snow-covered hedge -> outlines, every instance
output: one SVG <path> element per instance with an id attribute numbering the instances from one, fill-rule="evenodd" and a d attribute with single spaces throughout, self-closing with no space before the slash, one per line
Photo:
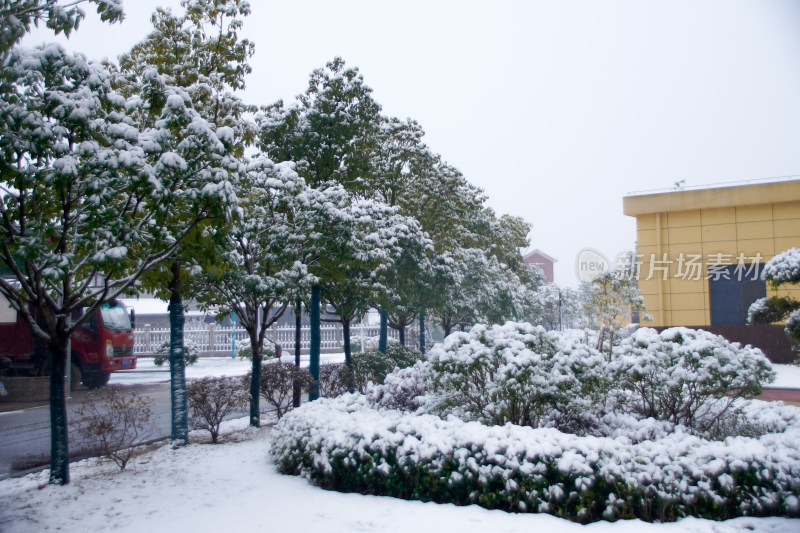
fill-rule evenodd
<path id="1" fill-rule="evenodd" d="M 706 332 L 674 327 L 661 333 L 645 328 L 632 333 L 606 353 L 599 352 L 591 332 L 551 332 L 523 323 L 508 323 L 503 326 L 476 326 L 468 333 L 455 333 L 431 350 L 427 360 L 387 375 L 382 385 L 370 386 L 366 396 L 346 395 L 334 401 L 315 402 L 286 417 L 274 430 L 272 452 L 282 472 L 303 475 L 326 488 L 518 511 L 546 512 L 579 521 L 638 517 L 647 520 L 670 520 L 687 515 L 718 519 L 747 515 L 800 515 L 800 409 L 745 399 L 760 392 L 760 382 L 772 379 L 771 367 L 759 350 L 741 346 Z"/>
<path id="2" fill-rule="evenodd" d="M 635 443 L 627 437 L 580 437 L 549 428 L 532 428 L 513 425 L 487 426 L 479 423 L 372 408 L 364 395 L 345 395 L 339 398 L 316 401 L 286 415 L 275 427 L 270 451 L 282 473 L 300 475 L 325 488 L 427 501 L 471 504 L 517 512 L 544 512 L 582 522 L 638 517 L 644 520 L 672 520 L 688 515 L 716 519 L 744 516 L 781 515 L 800 518 L 800 426 L 795 408 L 760 404 L 776 426 L 785 428 L 781 433 L 769 433 L 758 438 L 734 437 L 719 441 L 705 440 L 676 428 L 667 434 L 655 428 L 658 438 Z"/>

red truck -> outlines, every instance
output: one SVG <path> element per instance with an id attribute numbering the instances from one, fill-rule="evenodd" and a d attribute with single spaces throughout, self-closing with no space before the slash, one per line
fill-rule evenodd
<path id="1" fill-rule="evenodd" d="M 134 340 L 132 317 L 121 302 L 113 301 L 107 305 L 103 305 L 71 335 L 71 389 L 82 383 L 90 389 L 99 388 L 108 383 L 111 372 L 136 368 L 137 359 L 133 352 Z M 0 358 L 4 357 L 11 360 L 10 368 L 5 373 L 9 376 L 43 376 L 49 374 L 49 360 L 47 348 L 42 340 L 32 334 L 29 326 L 17 312 L 10 308 L 4 298 L 0 297 Z"/>

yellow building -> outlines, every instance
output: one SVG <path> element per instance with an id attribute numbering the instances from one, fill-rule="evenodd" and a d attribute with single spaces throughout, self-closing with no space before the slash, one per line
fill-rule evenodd
<path id="1" fill-rule="evenodd" d="M 775 255 L 792 247 L 800 247 L 800 179 L 787 181 L 675 191 L 653 194 L 636 194 L 623 197 L 623 208 L 626 215 L 635 217 L 637 224 L 637 255 L 639 286 L 653 321 L 641 323 L 650 326 L 732 326 L 745 324 L 748 306 L 758 297 L 775 294 L 759 277 L 764 264 Z M 780 293 L 800 298 L 800 288 L 780 289 Z"/>

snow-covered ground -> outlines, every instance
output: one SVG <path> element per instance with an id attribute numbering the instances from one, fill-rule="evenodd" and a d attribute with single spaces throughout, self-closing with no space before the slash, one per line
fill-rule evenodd
<path id="1" fill-rule="evenodd" d="M 774 383 L 767 385 L 767 388 L 775 388 L 800 389 L 800 366 L 796 365 L 789 365 L 783 364 L 781 365 L 773 365 L 777 375 Z"/>
<path id="2" fill-rule="evenodd" d="M 718 533 L 751 532 L 795 533 L 800 530 L 800 520 L 777 518 L 744 518 L 719 522 L 691 518 L 668 524 L 652 524 L 639 521 L 600 522 L 583 526 L 544 514 L 513 514 L 479 508 L 406 501 L 390 498 L 324 491 L 297 477 L 280 475 L 268 455 L 269 427 L 258 430 L 245 428 L 246 418 L 227 423 L 228 442 L 220 445 L 198 444 L 175 450 L 165 445 L 139 458 L 136 464 L 122 473 L 113 465 L 93 459 L 72 464 L 72 483 L 63 487 L 47 485 L 47 472 L 0 481 L 0 531 L 7 533 L 62 531 L 166 532 L 271 531 L 293 532 L 320 531 L 327 533 L 369 531 L 413 533 L 451 532 L 467 533 L 548 531 L 553 532 L 675 533 L 680 532 Z"/>
<path id="3" fill-rule="evenodd" d="M 186 366 L 186 379 L 195 379 L 208 376 L 242 376 L 248 373 L 252 366 L 251 360 L 227 357 L 202 357 L 195 364 Z M 153 358 L 141 357 L 137 361 L 137 370 L 112 373 L 109 383 L 113 385 L 143 384 L 169 382 L 169 367 L 166 363 L 160 367 L 154 365 Z M 321 354 L 320 358 L 322 363 L 344 362 L 344 353 L 335 354 Z M 294 356 L 285 355 L 280 359 L 284 362 L 294 362 Z M 301 356 L 301 365 L 308 366 L 308 355 Z"/>
<path id="4" fill-rule="evenodd" d="M 186 367 L 186 379 L 193 379 L 208 376 L 230 376 L 245 375 L 251 367 L 251 361 L 237 358 L 225 357 L 199 358 L 197 363 Z M 168 366 L 156 367 L 152 358 L 138 358 L 136 370 L 112 373 L 109 384 L 135 384 L 156 383 L 169 381 Z M 768 384 L 768 388 L 781 388 L 800 389 L 800 365 L 773 365 L 777 375 L 775 383 Z M 341 362 L 345 359 L 343 353 L 321 354 L 321 362 L 326 363 Z M 281 359 L 285 362 L 294 362 L 294 357 L 285 354 Z M 301 365 L 308 366 L 308 355 L 301 356 Z"/>

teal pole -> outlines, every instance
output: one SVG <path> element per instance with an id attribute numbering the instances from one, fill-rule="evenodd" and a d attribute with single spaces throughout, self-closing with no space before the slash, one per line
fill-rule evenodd
<path id="1" fill-rule="evenodd" d="M 170 286 L 171 296 L 168 310 L 170 321 L 170 388 L 172 412 L 171 439 L 173 447 L 183 446 L 189 443 L 188 430 L 188 410 L 186 394 L 184 343 L 184 313 L 181 294 L 180 266 L 175 261 L 172 265 L 173 280 Z"/>
<path id="2" fill-rule="evenodd" d="M 425 346 L 426 342 L 425 333 L 425 316 L 424 312 L 419 314 L 419 319 L 420 333 L 419 337 L 420 347 L 420 352 L 425 355 Z"/>
<path id="3" fill-rule="evenodd" d="M 319 399 L 320 354 L 321 337 L 320 326 L 320 311 L 321 289 L 319 285 L 313 285 L 311 292 L 310 323 L 310 355 L 309 370 L 314 380 L 309 389 L 309 401 Z"/>
<path id="4" fill-rule="evenodd" d="M 380 320 L 379 343 L 379 351 L 384 354 L 387 352 L 388 332 L 388 315 L 385 310 L 381 309 L 380 312 Z"/>
<path id="5" fill-rule="evenodd" d="M 233 328 L 231 337 L 232 341 L 232 345 L 231 343 L 232 349 L 232 358 L 235 358 L 235 345 L 236 341 L 235 338 L 236 332 L 235 334 L 236 322 L 236 316 L 235 311 L 232 311 L 232 328 Z"/>

